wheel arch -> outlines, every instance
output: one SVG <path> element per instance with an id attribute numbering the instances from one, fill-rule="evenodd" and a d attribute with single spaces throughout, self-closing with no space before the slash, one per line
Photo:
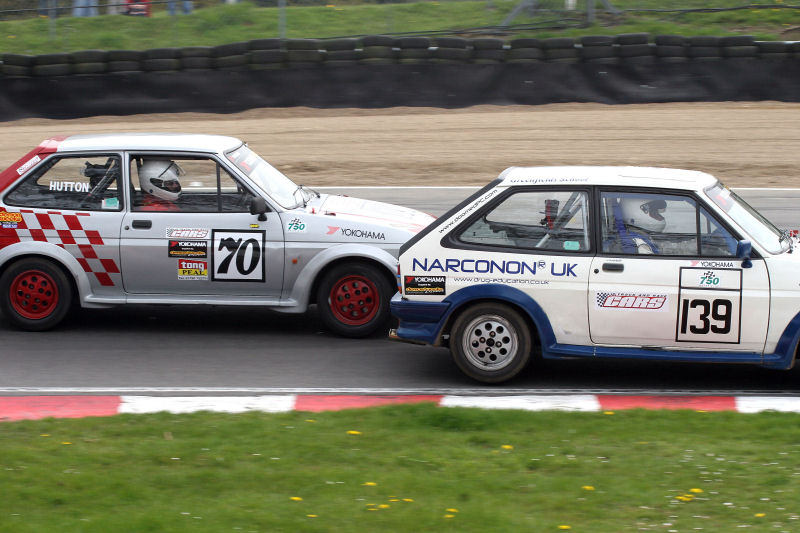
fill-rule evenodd
<path id="1" fill-rule="evenodd" d="M 303 313 L 310 303 L 314 303 L 316 292 L 322 279 L 329 270 L 346 262 L 358 262 L 378 267 L 380 271 L 384 272 L 391 287 L 397 287 L 396 271 L 398 262 L 395 255 L 381 248 L 358 244 L 346 244 L 330 247 L 319 253 L 305 266 L 296 279 L 290 293 L 290 298 L 296 302 L 296 310 Z"/>
<path id="2" fill-rule="evenodd" d="M 0 250 L 0 277 L 12 265 L 21 260 L 33 258 L 49 261 L 62 270 L 74 288 L 74 297 L 82 302 L 91 292 L 91 285 L 83 269 L 74 257 L 61 247 L 49 243 L 36 241 L 11 245 Z"/>
<path id="3" fill-rule="evenodd" d="M 456 319 L 471 306 L 483 303 L 493 303 L 505 305 L 512 308 L 520 314 L 530 328 L 532 335 L 531 343 L 535 346 L 537 342 L 543 347 L 551 345 L 555 340 L 549 320 L 541 307 L 533 298 L 521 291 L 504 285 L 494 284 L 471 286 L 457 291 L 444 300 L 450 304 L 450 310 L 442 324 L 438 337 L 442 339 L 442 335 L 449 334 Z"/>

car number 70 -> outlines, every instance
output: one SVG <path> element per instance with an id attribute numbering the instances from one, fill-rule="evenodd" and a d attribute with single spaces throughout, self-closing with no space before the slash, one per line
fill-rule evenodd
<path id="1" fill-rule="evenodd" d="M 265 231 L 214 231 L 213 238 L 214 245 L 213 250 L 213 265 L 214 281 L 264 281 L 264 241 Z"/>

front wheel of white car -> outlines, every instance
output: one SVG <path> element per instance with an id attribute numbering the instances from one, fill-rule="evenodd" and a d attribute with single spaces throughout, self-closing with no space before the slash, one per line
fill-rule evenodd
<path id="1" fill-rule="evenodd" d="M 317 301 L 320 317 L 328 329 L 342 336 L 355 338 L 369 336 L 383 329 L 388 329 L 389 315 L 389 304 L 392 294 L 392 289 L 387 278 L 377 267 L 362 263 L 345 263 L 335 267 L 325 274 L 320 282 L 317 292 Z"/>
<path id="2" fill-rule="evenodd" d="M 483 303 L 470 307 L 457 318 L 451 330 L 450 349 L 456 364 L 465 374 L 474 379 L 486 383 L 497 383 L 511 379 L 524 369 L 530 359 L 531 349 L 531 334 L 528 325 L 518 312 L 505 304 Z"/>

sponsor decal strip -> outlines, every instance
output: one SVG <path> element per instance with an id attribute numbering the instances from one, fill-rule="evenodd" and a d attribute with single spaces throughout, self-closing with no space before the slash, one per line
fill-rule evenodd
<path id="1" fill-rule="evenodd" d="M 485 409 L 513 409 L 531 411 L 562 411 L 585 412 L 613 411 L 640 408 L 654 410 L 690 409 L 700 411 L 732 411 L 746 413 L 769 411 L 800 413 L 800 398 L 791 396 L 725 396 L 659 395 L 534 394 L 530 395 L 497 396 L 419 395 L 315 395 L 276 394 L 253 396 L 93 396 L 89 395 L 15 396 L 0 397 L 0 421 L 28 420 L 46 418 L 76 418 L 94 416 L 110 416 L 122 413 L 149 413 L 165 411 L 175 413 L 206 411 L 233 413 L 252 411 L 273 412 L 304 411 L 318 412 L 389 405 L 430 402 L 443 407 L 471 407 Z"/>

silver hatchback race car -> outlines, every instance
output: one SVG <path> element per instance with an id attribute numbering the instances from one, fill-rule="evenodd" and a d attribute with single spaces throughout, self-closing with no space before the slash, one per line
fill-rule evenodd
<path id="1" fill-rule="evenodd" d="M 50 138 L 0 174 L 0 309 L 7 321 L 26 330 L 44 330 L 56 326 L 66 315 L 75 299 L 84 307 L 103 307 L 128 303 L 161 304 L 256 305 L 292 313 L 304 313 L 310 304 L 317 303 L 324 325 L 338 334 L 354 337 L 367 336 L 387 326 L 389 301 L 396 288 L 397 255 L 400 245 L 431 222 L 433 217 L 414 210 L 377 202 L 319 193 L 291 181 L 238 139 L 221 136 L 185 134 L 107 134 Z"/>

